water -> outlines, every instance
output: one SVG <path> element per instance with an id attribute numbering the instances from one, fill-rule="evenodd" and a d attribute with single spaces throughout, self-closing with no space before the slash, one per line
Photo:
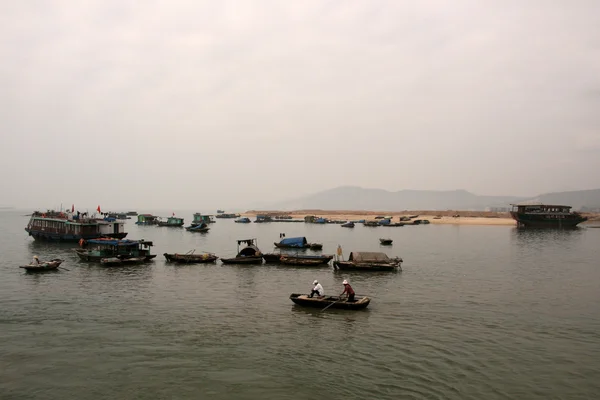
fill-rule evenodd
<path id="1" fill-rule="evenodd" d="M 111 270 L 78 261 L 71 249 L 75 246 L 33 242 L 23 230 L 28 218 L 12 211 L 0 213 L 0 306 L 0 399 L 299 399 L 303 398 L 392 399 L 594 399 L 600 395 L 600 267 L 597 260 L 600 230 L 552 231 L 521 231 L 511 227 L 434 225 L 394 228 L 342 228 L 336 225 L 311 225 L 300 223 L 236 224 L 231 220 L 218 220 L 207 234 L 190 233 L 180 229 L 136 226 L 131 219 L 126 226 L 130 237 L 155 241 L 154 252 L 160 256 L 150 265 Z M 403 272 L 370 274 L 334 272 L 331 267 L 311 269 L 272 266 L 166 265 L 161 253 L 208 250 L 222 256 L 234 256 L 237 239 L 256 237 L 262 251 L 269 251 L 281 232 L 324 243 L 324 253 L 333 253 L 340 243 L 346 255 L 352 250 L 381 250 L 404 259 Z M 370 295 L 373 301 L 365 312 L 302 309 L 288 299 L 291 292 L 309 292 L 313 280 L 318 278 L 329 295 L 342 292 L 341 280 L 349 279 L 357 293 Z M 35 253 L 43 258 L 62 257 L 69 271 L 28 275 L 16 267 L 29 261 Z M 378 237 L 393 237 L 393 247 L 379 247 Z"/>

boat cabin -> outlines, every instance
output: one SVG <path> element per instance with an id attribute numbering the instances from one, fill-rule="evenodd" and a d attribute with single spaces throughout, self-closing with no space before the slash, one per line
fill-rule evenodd
<path id="1" fill-rule="evenodd" d="M 136 224 L 141 225 L 153 225 L 157 224 L 159 218 L 151 214 L 139 214 L 137 220 Z"/>
<path id="2" fill-rule="evenodd" d="M 261 251 L 258 248 L 256 244 L 258 239 L 254 238 L 252 239 L 247 239 L 237 240 L 238 252 L 237 256 L 240 257 L 258 256 L 262 255 Z M 240 245 L 246 245 L 246 247 L 239 249 Z"/>
<path id="3" fill-rule="evenodd" d="M 207 224 L 216 222 L 212 219 L 212 215 L 203 215 L 200 213 L 195 213 L 194 212 L 193 217 L 192 225 L 196 224 L 205 223 Z"/>
<path id="4" fill-rule="evenodd" d="M 139 257 L 146 257 L 150 255 L 150 249 L 153 244 L 151 241 L 139 240 L 126 240 L 104 239 L 93 239 L 85 241 L 84 245 L 87 249 L 87 251 L 92 257 L 97 256 L 107 257 L 111 256 L 124 255 Z"/>
<path id="5" fill-rule="evenodd" d="M 553 214 L 560 213 L 569 214 L 572 207 L 563 205 L 559 205 L 529 204 L 511 204 L 512 207 L 511 212 L 523 213 L 527 214 L 534 213 L 538 214 L 549 213 Z"/>

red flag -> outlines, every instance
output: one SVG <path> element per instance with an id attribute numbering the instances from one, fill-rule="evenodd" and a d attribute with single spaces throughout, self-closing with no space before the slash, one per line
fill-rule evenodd
<path id="1" fill-rule="evenodd" d="M 101 209 L 99 205 L 98 204 L 97 210 L 100 214 L 101 213 Z"/>
<path id="2" fill-rule="evenodd" d="M 175 216 L 175 213 L 173 211 L 172 216 Z"/>
<path id="3" fill-rule="evenodd" d="M 74 211 L 74 205 L 73 203 L 71 212 L 73 213 Z"/>

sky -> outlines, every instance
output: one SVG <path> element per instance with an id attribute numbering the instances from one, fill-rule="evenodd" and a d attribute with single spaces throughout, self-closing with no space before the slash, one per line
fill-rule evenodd
<path id="1" fill-rule="evenodd" d="M 600 188 L 600 1 L 513 0 L 399 1 L 204 1 L 194 0 L 144 1 L 31 1 L 0 4 L 0 206 L 47 208 L 60 203 L 108 208 L 210 208 L 245 207 L 294 198 L 344 185 L 386 189 L 450 190 L 465 189 L 476 194 L 532 196 L 546 192 Z"/>

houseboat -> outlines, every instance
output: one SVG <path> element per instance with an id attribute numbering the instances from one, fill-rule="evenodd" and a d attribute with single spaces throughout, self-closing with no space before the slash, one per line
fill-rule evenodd
<path id="1" fill-rule="evenodd" d="M 87 213 L 72 213 L 52 211 L 42 212 L 37 211 L 32 214 L 25 231 L 36 240 L 44 240 L 67 241 L 76 242 L 82 239 L 86 240 L 104 237 L 108 237 L 122 239 L 128 235 L 124 230 L 124 223 L 110 218 L 105 219 L 91 218 L 87 217 Z"/>
<path id="2" fill-rule="evenodd" d="M 117 258 L 121 259 L 134 258 L 141 258 L 147 261 L 157 257 L 151 253 L 150 248 L 154 244 L 150 241 L 140 240 L 125 240 L 103 239 L 93 239 L 80 242 L 80 248 L 74 250 L 81 260 L 86 261 L 100 262 L 104 258 Z"/>
<path id="3" fill-rule="evenodd" d="M 155 216 L 151 214 L 140 214 L 137 216 L 137 220 L 136 224 L 139 225 L 157 225 L 158 223 L 158 217 Z"/>
<path id="4" fill-rule="evenodd" d="M 184 220 L 185 219 L 172 216 L 173 217 L 168 217 L 166 221 L 162 220 L 159 219 L 157 223 L 158 226 L 173 227 L 182 227 L 184 224 Z"/>
<path id="5" fill-rule="evenodd" d="M 193 220 L 191 223 L 192 226 L 196 224 L 199 224 L 204 223 L 208 224 L 216 222 L 212 217 L 212 215 L 203 215 L 200 213 L 194 213 L 193 216 Z"/>
<path id="6" fill-rule="evenodd" d="M 517 227 L 546 228 L 573 228 L 580 223 L 588 219 L 577 212 L 572 212 L 570 206 L 560 205 L 547 205 L 538 203 L 536 204 L 511 204 L 512 208 L 510 214 L 517 222 Z"/>
<path id="7" fill-rule="evenodd" d="M 222 213 L 216 215 L 215 218 L 226 219 L 232 219 L 240 217 L 240 214 L 230 213 Z"/>
<path id="8" fill-rule="evenodd" d="M 273 220 L 274 219 L 270 216 L 266 215 L 257 215 L 255 221 L 253 222 L 258 223 L 263 223 L 272 222 Z"/>

